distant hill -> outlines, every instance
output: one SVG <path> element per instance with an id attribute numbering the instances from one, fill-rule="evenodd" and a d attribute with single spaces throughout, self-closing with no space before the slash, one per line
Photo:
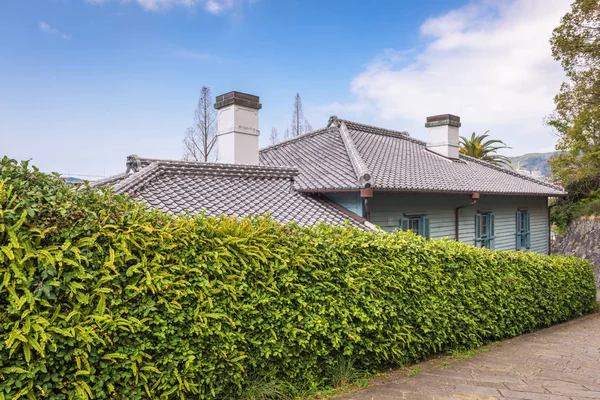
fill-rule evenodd
<path id="1" fill-rule="evenodd" d="M 512 165 L 513 169 L 518 170 L 523 173 L 528 172 L 530 176 L 547 179 L 551 174 L 550 168 L 548 160 L 558 152 L 549 152 L 547 153 L 531 153 L 509 158 Z"/>

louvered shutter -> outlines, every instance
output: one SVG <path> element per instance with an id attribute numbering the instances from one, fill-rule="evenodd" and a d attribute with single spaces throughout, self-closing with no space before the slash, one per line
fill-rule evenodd
<path id="1" fill-rule="evenodd" d="M 481 215 L 476 213 L 475 218 L 475 244 L 477 247 L 481 247 Z"/>
<path id="2" fill-rule="evenodd" d="M 402 230 L 404 231 L 408 231 L 409 229 L 409 219 L 407 218 L 402 218 L 400 221 L 400 225 Z"/>
<path id="3" fill-rule="evenodd" d="M 494 214 L 489 214 L 488 217 L 488 233 L 487 231 L 488 239 L 488 247 L 491 249 L 495 249 L 495 218 Z"/>
<path id="4" fill-rule="evenodd" d="M 522 236 L 521 229 L 522 213 L 521 211 L 517 211 L 516 216 L 516 251 L 521 250 L 522 246 Z"/>
<path id="5" fill-rule="evenodd" d="M 430 239 L 430 222 L 429 217 L 425 216 L 422 219 L 422 225 L 421 223 L 422 229 L 421 227 L 422 233 L 420 234 L 428 240 Z"/>
<path id="6" fill-rule="evenodd" d="M 526 247 L 528 249 L 530 249 L 531 245 L 530 234 L 530 214 L 529 212 L 525 212 L 524 215 L 525 219 L 524 224 L 525 222 L 525 229 Z"/>

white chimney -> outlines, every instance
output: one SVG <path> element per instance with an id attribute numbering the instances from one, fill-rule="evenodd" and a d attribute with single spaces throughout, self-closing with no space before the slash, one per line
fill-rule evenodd
<path id="1" fill-rule="evenodd" d="M 259 101 L 259 97 L 252 95 L 233 91 L 216 97 L 216 102 L 215 107 L 218 111 L 218 145 L 219 163 L 240 164 L 259 165 L 259 136 L 258 111 L 262 106 Z"/>
<path id="2" fill-rule="evenodd" d="M 460 121 L 460 117 L 449 114 L 444 114 L 435 116 L 427 117 L 425 127 L 428 128 L 428 136 L 427 149 L 444 157 L 452 159 L 459 159 L 459 129 L 461 125 Z"/>

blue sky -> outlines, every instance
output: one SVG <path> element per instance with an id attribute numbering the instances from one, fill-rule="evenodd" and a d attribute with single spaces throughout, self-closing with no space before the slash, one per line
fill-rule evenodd
<path id="1" fill-rule="evenodd" d="M 552 96 L 557 92 L 563 77 L 559 65 L 551 59 L 548 42 L 552 30 L 569 7 L 569 0 L 423 0 L 419 1 L 149 0 L 7 0 L 0 3 L 0 127 L 0 155 L 29 160 L 46 171 L 101 176 L 123 171 L 126 155 L 180 159 L 184 132 L 190 124 L 201 85 L 210 86 L 214 96 L 234 89 L 260 96 L 263 107 L 260 113 L 261 143 L 266 146 L 272 125 L 282 133 L 291 121 L 294 94 L 301 93 L 306 117 L 315 128 L 326 125 L 329 114 L 410 132 L 412 136 L 425 139 L 424 120 L 427 115 L 450 112 L 463 117 L 463 135 L 488 129 L 514 148 L 509 154 L 551 150 L 555 139 L 541 121 L 552 109 Z"/>

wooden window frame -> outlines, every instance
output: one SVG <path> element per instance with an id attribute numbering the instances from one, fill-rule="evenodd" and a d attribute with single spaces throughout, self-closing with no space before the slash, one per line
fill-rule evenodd
<path id="1" fill-rule="evenodd" d="M 516 213 L 516 225 L 515 223 L 516 231 L 515 235 L 516 237 L 516 243 L 515 247 L 517 251 L 522 250 L 531 250 L 531 231 L 530 224 L 531 216 L 529 210 L 525 209 L 519 209 Z"/>
<path id="2" fill-rule="evenodd" d="M 412 231 L 417 234 L 424 237 L 428 240 L 430 239 L 430 220 L 428 216 L 424 215 L 408 215 L 404 214 L 406 215 L 400 219 L 400 228 L 404 231 Z M 418 230 L 411 229 L 410 226 L 415 221 L 418 225 Z"/>
<path id="3" fill-rule="evenodd" d="M 484 247 L 490 249 L 495 249 L 495 217 L 493 213 L 485 211 L 479 211 L 475 216 L 475 246 L 480 247 Z"/>

